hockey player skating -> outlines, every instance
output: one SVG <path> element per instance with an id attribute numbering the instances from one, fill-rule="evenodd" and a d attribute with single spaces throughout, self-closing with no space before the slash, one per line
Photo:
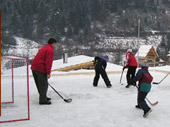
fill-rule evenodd
<path id="1" fill-rule="evenodd" d="M 132 49 L 128 49 L 126 55 L 127 63 L 123 68 L 123 72 L 124 70 L 124 69 L 128 68 L 127 75 L 126 76 L 127 80 L 127 84 L 126 88 L 129 88 L 130 85 L 134 85 L 133 82 L 134 77 L 136 72 L 136 69 L 138 65 L 137 66 L 137 62 L 132 52 Z"/>
<path id="2" fill-rule="evenodd" d="M 138 94 L 137 101 L 138 105 L 137 103 L 136 108 L 143 109 L 144 112 L 143 117 L 145 117 L 146 118 L 152 110 L 151 109 L 147 104 L 145 100 L 147 95 L 150 92 L 151 88 L 151 83 L 153 79 L 153 77 L 151 75 L 148 71 L 148 67 L 149 67 L 148 63 L 144 62 L 145 63 L 142 63 L 141 67 L 142 67 L 137 73 L 134 79 L 134 82 L 138 81 L 139 82 L 138 85 Z"/>
<path id="3" fill-rule="evenodd" d="M 32 71 L 36 86 L 37 86 L 37 89 L 39 93 L 39 104 L 49 104 L 47 105 L 51 104 L 51 98 L 48 98 L 46 95 L 48 87 L 48 80 L 50 77 L 51 69 L 53 61 L 54 52 L 53 48 L 54 49 L 56 45 L 56 40 L 52 38 L 51 37 L 48 41 L 48 43 L 45 47 L 41 48 L 37 54 L 36 55 L 33 61 L 32 62 L 31 67 Z"/>
<path id="4" fill-rule="evenodd" d="M 107 87 L 109 88 L 113 85 L 111 85 L 109 79 L 105 70 L 107 65 L 107 63 L 109 59 L 110 58 L 106 55 L 102 58 L 96 56 L 94 60 L 95 66 L 95 73 L 96 73 L 94 78 L 93 85 L 95 87 L 97 87 L 100 76 L 101 75 Z"/>

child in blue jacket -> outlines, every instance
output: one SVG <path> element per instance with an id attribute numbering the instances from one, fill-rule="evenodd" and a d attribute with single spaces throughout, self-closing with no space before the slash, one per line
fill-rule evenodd
<path id="1" fill-rule="evenodd" d="M 150 92 L 151 88 L 151 83 L 153 79 L 153 78 L 149 72 L 148 71 L 148 67 L 149 67 L 148 63 L 144 62 L 143 62 L 141 66 L 142 67 L 137 73 L 134 79 L 135 83 L 136 81 L 140 82 L 138 84 L 138 94 L 137 101 L 138 105 L 137 103 L 136 108 L 143 109 L 144 113 L 143 117 L 146 118 L 152 110 L 151 109 L 147 104 L 145 100 L 146 97 L 149 92 Z"/>

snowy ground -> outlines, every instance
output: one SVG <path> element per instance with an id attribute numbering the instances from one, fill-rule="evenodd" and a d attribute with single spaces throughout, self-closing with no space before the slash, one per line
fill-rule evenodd
<path id="1" fill-rule="evenodd" d="M 53 87 L 57 90 L 66 98 L 71 98 L 74 100 L 70 103 L 66 103 L 62 100 L 58 96 L 50 87 L 48 90 L 48 96 L 52 98 L 52 105 L 46 106 L 40 106 L 38 103 L 38 95 L 33 78 L 30 75 L 30 98 L 31 118 L 29 121 L 6 123 L 0 124 L 0 127 L 51 127 L 138 127 L 144 127 L 148 126 L 153 127 L 170 127 L 170 120 L 169 122 L 170 115 L 170 109 L 169 111 L 170 103 L 169 99 L 170 95 L 170 85 L 169 81 L 170 79 L 170 75 L 159 85 L 152 85 L 152 90 L 147 97 L 152 102 L 159 101 L 159 104 L 151 107 L 153 111 L 147 118 L 143 118 L 143 111 L 135 108 L 136 103 L 137 91 L 135 87 L 125 88 L 126 82 L 126 74 L 124 73 L 122 81 L 123 85 L 119 85 L 120 74 L 110 74 L 109 78 L 113 87 L 109 89 L 106 87 L 102 79 L 100 79 L 98 87 L 96 88 L 92 86 L 94 75 L 87 75 L 65 76 L 52 76 L 49 82 Z M 158 82 L 167 74 L 152 71 L 151 73 L 154 77 L 154 81 Z M 109 64 L 107 71 L 117 70 L 121 71 L 122 67 L 117 65 Z M 161 67 L 161 70 L 169 71 L 169 66 L 164 66 L 166 67 Z M 19 98 L 23 97 L 20 92 L 14 98 Z M 24 82 L 18 78 L 16 79 L 20 84 L 24 84 Z M 58 65 L 54 62 L 53 67 L 54 68 Z M 22 72 L 20 67 L 20 70 L 16 69 L 16 72 Z M 59 67 L 67 65 L 60 65 L 58 60 Z M 84 70 L 79 70 L 79 72 L 84 72 Z M 21 88 L 20 86 L 17 87 Z"/>
<path id="2" fill-rule="evenodd" d="M 128 89 L 125 88 L 126 81 L 124 74 L 123 80 L 124 86 L 120 85 L 119 82 L 120 75 L 108 75 L 111 81 L 113 86 L 111 89 L 106 88 L 102 80 L 101 79 L 97 88 L 92 87 L 93 75 L 85 76 L 67 76 L 52 77 L 49 81 L 61 94 L 67 98 L 71 97 L 73 99 L 72 103 L 66 103 L 61 100 L 52 89 L 49 88 L 48 96 L 52 98 L 52 105 L 48 106 L 38 106 L 38 96 L 34 82 L 32 78 L 30 78 L 30 94 L 31 116 L 31 120 L 22 122 L 18 122 L 1 124 L 1 127 L 21 127 L 25 126 L 34 127 L 71 127 L 130 127 L 128 126 L 135 127 L 137 126 L 140 127 L 152 126 L 157 127 L 170 127 L 170 122 L 169 120 L 170 116 L 170 112 L 169 108 L 170 106 L 170 102 L 168 99 L 170 95 L 170 86 L 169 82 L 170 78 L 169 76 L 161 85 L 153 85 L 152 90 L 148 97 L 152 102 L 159 101 L 159 105 L 152 107 L 153 111 L 148 118 L 142 118 L 143 113 L 141 110 L 135 109 L 136 99 L 136 88 L 132 87 Z M 159 81 L 165 74 L 159 73 L 152 73 L 155 79 L 155 80 Z"/>

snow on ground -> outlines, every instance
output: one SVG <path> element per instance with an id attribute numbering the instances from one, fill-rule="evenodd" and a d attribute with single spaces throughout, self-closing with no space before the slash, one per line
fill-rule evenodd
<path id="1" fill-rule="evenodd" d="M 112 85 L 112 88 L 108 89 L 101 78 L 97 88 L 92 86 L 94 75 L 87 75 L 65 76 L 52 76 L 49 82 L 53 87 L 57 90 L 66 98 L 71 98 L 74 100 L 70 103 L 65 103 L 50 87 L 48 90 L 48 96 L 52 98 L 52 105 L 46 106 L 40 106 L 38 103 L 38 95 L 36 87 L 34 81 L 32 77 L 30 77 L 30 98 L 31 118 L 29 121 L 17 122 L 0 124 L 1 127 L 48 127 L 111 127 L 144 127 L 148 126 L 155 127 L 170 127 L 170 120 L 169 122 L 170 115 L 170 111 L 169 109 L 170 105 L 170 101 L 168 99 L 170 96 L 170 83 L 169 85 L 170 75 L 159 85 L 152 85 L 152 90 L 147 97 L 152 102 L 159 101 L 159 104 L 151 107 L 153 111 L 147 118 L 143 118 L 143 111 L 135 108 L 137 95 L 137 91 L 135 87 L 125 88 L 126 82 L 126 75 L 124 72 L 122 82 L 124 85 L 119 85 L 120 74 L 112 74 L 108 75 Z M 154 78 L 154 81 L 159 81 L 166 75 L 163 73 L 155 72 L 151 72 Z M 112 65 L 110 69 L 117 70 L 119 66 L 121 72 L 122 67 L 120 66 Z M 53 68 L 55 67 L 54 65 L 61 67 L 59 60 L 57 65 L 57 62 L 53 64 Z M 24 82 L 18 78 L 16 80 L 22 84 L 24 84 Z M 21 98 L 21 93 L 14 96 L 17 98 Z M 165 66 L 167 67 L 162 67 L 162 69 L 169 70 L 169 66 Z M 79 62 L 85 62 L 84 60 Z M 88 59 L 91 60 L 91 58 Z M 19 70 L 22 71 L 22 69 Z"/>
<path id="2" fill-rule="evenodd" d="M 170 72 L 170 66 L 168 65 L 164 66 L 156 67 L 152 67 L 149 69 L 154 70 L 160 70 Z"/>
<path id="3" fill-rule="evenodd" d="M 159 104 L 154 107 L 150 107 L 154 110 L 146 119 L 142 117 L 143 113 L 142 110 L 135 109 L 136 101 L 136 96 L 137 92 L 135 86 L 128 89 L 125 88 L 126 81 L 124 73 L 123 80 L 124 85 L 120 85 L 119 82 L 120 74 L 114 75 L 109 75 L 113 87 L 109 89 L 105 86 L 103 81 L 101 79 L 97 88 L 92 87 L 93 75 L 85 76 L 65 76 L 53 77 L 48 81 L 54 87 L 66 98 L 71 98 L 74 100 L 70 103 L 66 103 L 60 99 L 56 93 L 49 87 L 48 96 L 52 98 L 52 105 L 48 106 L 38 106 L 38 96 L 36 88 L 34 82 L 32 78 L 30 78 L 30 95 L 31 115 L 31 119 L 28 121 L 9 123 L 1 124 L 1 127 L 21 127 L 25 126 L 34 127 L 71 127 L 130 127 L 128 126 L 135 127 L 137 126 L 140 127 L 152 126 L 157 127 L 169 127 L 170 123 L 169 119 L 170 117 L 170 111 L 169 109 L 170 105 L 170 101 L 167 99 L 170 95 L 170 86 L 169 82 L 170 78 L 169 76 L 161 85 L 153 85 L 152 92 L 149 93 L 148 98 L 150 101 L 154 102 L 158 100 Z M 153 72 L 152 75 L 160 80 L 163 75 L 165 74 Z"/>

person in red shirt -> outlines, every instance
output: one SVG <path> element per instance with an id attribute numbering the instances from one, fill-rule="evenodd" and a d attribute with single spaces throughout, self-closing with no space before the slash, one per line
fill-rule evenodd
<path id="1" fill-rule="evenodd" d="M 126 76 L 127 80 L 127 84 L 126 88 L 129 88 L 130 85 L 133 85 L 133 81 L 136 71 L 136 69 L 138 65 L 136 59 L 133 54 L 132 51 L 132 49 L 128 49 L 126 55 L 127 63 L 123 68 L 123 72 L 124 70 L 124 69 L 128 68 L 128 71 Z"/>
<path id="2" fill-rule="evenodd" d="M 56 45 L 56 40 L 52 38 L 50 38 L 47 45 L 39 50 L 32 62 L 31 67 L 32 72 L 37 89 L 39 93 L 39 104 L 51 104 L 51 98 L 49 98 L 46 96 L 48 87 L 48 79 L 50 78 L 52 63 L 53 63 L 54 49 Z"/>

